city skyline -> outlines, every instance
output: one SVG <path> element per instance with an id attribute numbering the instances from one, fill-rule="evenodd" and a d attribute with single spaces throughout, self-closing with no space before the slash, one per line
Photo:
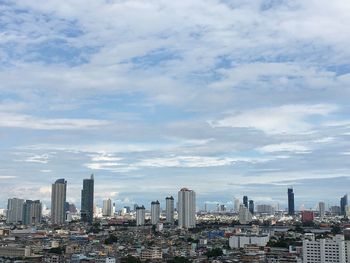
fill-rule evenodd
<path id="1" fill-rule="evenodd" d="M 66 200 L 79 206 L 83 179 L 90 174 L 95 174 L 95 202 L 100 205 L 104 199 L 110 198 L 117 204 L 147 204 L 157 199 L 163 204 L 165 196 L 175 195 L 183 186 L 195 190 L 197 207 L 204 207 L 204 203 L 232 203 L 234 197 L 241 199 L 245 194 L 254 201 L 254 205 L 276 203 L 287 208 L 286 188 L 294 188 L 296 211 L 303 203 L 307 209 L 319 203 L 339 205 L 339 198 L 346 194 L 350 180 L 350 87 L 350 36 L 348 27 L 350 4 L 345 1 L 312 0 L 308 1 L 240 1 L 193 0 L 176 2 L 162 1 L 100 1 L 96 2 L 74 1 L 10 1 L 1 2 L 0 59 L 0 207 L 6 208 L 8 198 L 39 200 L 44 204 L 50 204 L 52 182 L 62 177 L 68 182 Z"/>

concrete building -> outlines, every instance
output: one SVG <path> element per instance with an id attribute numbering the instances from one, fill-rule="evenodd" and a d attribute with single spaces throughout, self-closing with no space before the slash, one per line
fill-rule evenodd
<path id="1" fill-rule="evenodd" d="M 259 247 L 265 247 L 268 242 L 270 238 L 269 235 L 254 235 L 246 234 L 248 235 L 241 234 L 243 235 L 234 235 L 229 238 L 229 244 L 230 248 L 243 248 L 248 245 L 255 245 Z"/>
<path id="2" fill-rule="evenodd" d="M 173 196 L 169 196 L 171 197 L 166 197 L 166 223 L 170 224 L 174 224 L 174 200 Z"/>
<path id="3" fill-rule="evenodd" d="M 311 236 L 311 240 L 307 239 L 303 240 L 303 263 L 326 263 L 330 262 L 335 263 L 346 263 L 346 248 L 344 239 L 344 235 L 337 235 L 331 239 L 323 239 L 315 240 L 314 236 L 315 235 Z"/>
<path id="4" fill-rule="evenodd" d="M 237 213 L 239 212 L 240 202 L 240 200 L 236 198 L 234 200 L 234 212 Z"/>
<path id="5" fill-rule="evenodd" d="M 51 202 L 51 223 L 54 224 L 64 224 L 65 222 L 66 210 L 66 201 L 67 181 L 64 179 L 58 179 L 53 185 L 52 183 Z"/>
<path id="6" fill-rule="evenodd" d="M 26 201 L 23 205 L 23 219 L 22 221 L 24 225 L 36 225 L 41 223 L 42 217 L 42 205 L 40 201 L 38 200 L 33 201 L 31 200 L 26 200 Z"/>
<path id="7" fill-rule="evenodd" d="M 145 224 L 145 208 L 143 205 L 141 206 L 136 207 L 136 224 L 137 226 L 141 226 Z"/>
<path id="8" fill-rule="evenodd" d="M 161 248 L 157 247 L 153 247 L 149 249 L 143 249 L 141 252 L 141 259 L 142 261 L 151 260 L 149 261 L 156 260 L 161 260 L 162 258 L 162 252 Z"/>
<path id="9" fill-rule="evenodd" d="M 322 220 L 324 218 L 325 214 L 325 203 L 323 202 L 319 202 L 318 209 L 319 207 L 319 216 Z"/>
<path id="10" fill-rule="evenodd" d="M 151 223 L 152 225 L 156 225 L 159 221 L 160 217 L 160 204 L 158 200 L 156 201 L 151 202 Z"/>
<path id="11" fill-rule="evenodd" d="M 257 213 L 262 214 L 273 215 L 275 211 L 274 207 L 270 205 L 262 204 L 258 205 L 257 206 Z"/>
<path id="12" fill-rule="evenodd" d="M 304 223 L 312 222 L 314 219 L 314 212 L 312 211 L 302 211 L 301 214 L 301 221 Z"/>
<path id="13" fill-rule="evenodd" d="M 194 228 L 196 225 L 196 199 L 195 192 L 186 188 L 182 188 L 178 193 L 178 224 L 179 228 Z"/>
<path id="14" fill-rule="evenodd" d="M 252 217 L 251 213 L 250 213 L 248 208 L 243 204 L 241 206 L 240 204 L 239 215 L 239 222 L 242 224 L 247 224 L 251 222 L 252 221 Z"/>
<path id="15" fill-rule="evenodd" d="M 9 224 L 16 224 L 22 222 L 23 216 L 22 217 L 23 212 L 23 208 L 24 200 L 22 199 L 14 198 L 10 198 L 12 199 L 8 199 L 7 210 L 7 217 L 6 222 Z"/>
<path id="16" fill-rule="evenodd" d="M 11 246 L 0 246 L 0 257 L 19 258 L 24 257 L 28 257 L 32 255 L 31 248 L 29 247 L 21 248 L 23 247 Z"/>
<path id="17" fill-rule="evenodd" d="M 288 188 L 288 192 L 287 190 L 288 196 L 288 213 L 289 215 L 293 215 L 295 214 L 295 210 L 294 195 L 293 188 Z"/>
<path id="18" fill-rule="evenodd" d="M 83 188 L 81 194 L 81 220 L 84 222 L 90 223 L 90 225 L 93 221 L 94 213 L 94 178 L 93 173 L 90 178 L 91 179 L 84 179 L 83 182 Z"/>
<path id="19" fill-rule="evenodd" d="M 108 200 L 103 200 L 103 206 L 102 213 L 104 217 L 111 217 L 112 215 L 112 200 L 110 199 L 106 199 Z"/>

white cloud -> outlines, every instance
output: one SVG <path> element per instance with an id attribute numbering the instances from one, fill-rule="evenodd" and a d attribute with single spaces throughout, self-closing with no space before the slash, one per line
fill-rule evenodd
<path id="1" fill-rule="evenodd" d="M 297 143 L 282 143 L 278 144 L 272 144 L 264 146 L 258 149 L 260 151 L 265 153 L 284 152 L 303 153 L 310 153 L 311 151 L 312 150 L 308 147 L 304 145 Z"/>

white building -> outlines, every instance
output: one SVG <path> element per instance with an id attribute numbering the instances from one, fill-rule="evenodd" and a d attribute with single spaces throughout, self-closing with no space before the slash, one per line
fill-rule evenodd
<path id="1" fill-rule="evenodd" d="M 112 200 L 110 199 L 106 199 L 108 200 L 103 200 L 103 206 L 102 213 L 104 217 L 111 217 L 112 215 Z"/>
<path id="2" fill-rule="evenodd" d="M 173 196 L 169 196 L 171 197 L 166 197 L 166 223 L 170 224 L 174 224 L 174 200 Z"/>
<path id="3" fill-rule="evenodd" d="M 196 225 L 196 199 L 195 192 L 186 188 L 182 188 L 178 193 L 178 224 L 179 228 L 194 228 Z"/>
<path id="4" fill-rule="evenodd" d="M 10 198 L 12 199 L 8 199 L 7 212 L 7 218 L 6 222 L 9 223 L 13 223 L 15 224 L 21 222 L 23 217 L 23 208 L 24 200 L 22 199 L 14 198 Z"/>
<path id="5" fill-rule="evenodd" d="M 51 202 L 51 223 L 54 224 L 64 224 L 66 215 L 65 213 L 66 199 L 67 181 L 64 180 L 66 179 L 58 179 L 53 185 L 52 183 Z"/>
<path id="6" fill-rule="evenodd" d="M 234 212 L 238 213 L 239 211 L 240 204 L 240 200 L 236 198 L 234 200 Z"/>
<path id="7" fill-rule="evenodd" d="M 157 201 L 153 201 L 151 204 L 151 221 L 152 225 L 156 225 L 159 221 L 160 215 L 160 204 L 158 200 Z"/>
<path id="8" fill-rule="evenodd" d="M 143 205 L 141 206 L 136 207 L 136 224 L 137 226 L 141 226 L 145 224 L 145 208 Z"/>
<path id="9" fill-rule="evenodd" d="M 241 203 L 239 210 L 239 220 L 240 224 L 247 224 L 251 222 L 252 220 L 252 216 L 250 212 L 249 213 L 249 209 L 242 204 Z"/>
<path id="10" fill-rule="evenodd" d="M 257 213 L 271 215 L 273 215 L 275 211 L 274 207 L 270 205 L 264 204 L 259 204 L 261 205 L 257 205 Z"/>
<path id="11" fill-rule="evenodd" d="M 321 219 L 324 218 L 325 214 L 325 203 L 323 202 L 319 202 L 319 216 Z"/>
<path id="12" fill-rule="evenodd" d="M 337 235 L 331 239 L 323 239 L 315 240 L 314 236 L 312 236 L 311 241 L 307 239 L 303 240 L 303 263 L 326 263 L 330 262 L 335 263 L 346 263 L 346 247 L 343 235 Z"/>
<path id="13" fill-rule="evenodd" d="M 234 235 L 229 238 L 229 244 L 230 248 L 243 248 L 247 245 L 254 245 L 262 247 L 266 246 L 270 238 L 269 235 L 248 235 L 241 234 L 243 235 Z"/>
<path id="14" fill-rule="evenodd" d="M 161 260 L 162 258 L 162 252 L 161 248 L 157 247 L 153 247 L 149 249 L 145 249 L 141 251 L 141 259 L 142 261 L 151 260 Z"/>

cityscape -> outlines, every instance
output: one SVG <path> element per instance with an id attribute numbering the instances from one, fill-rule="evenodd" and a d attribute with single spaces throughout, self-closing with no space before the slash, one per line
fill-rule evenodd
<path id="1" fill-rule="evenodd" d="M 350 263 L 350 118 L 350 0 L 37 0 L 0 0 L 0 263 L 312 263 Z"/>

